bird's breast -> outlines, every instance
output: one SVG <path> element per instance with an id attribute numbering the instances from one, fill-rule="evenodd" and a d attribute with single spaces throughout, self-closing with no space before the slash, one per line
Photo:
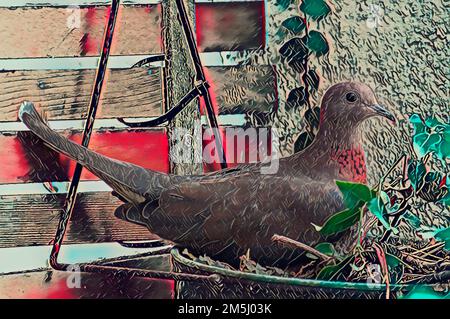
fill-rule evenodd
<path id="1" fill-rule="evenodd" d="M 339 172 L 338 173 L 339 177 L 343 180 L 361 183 L 367 183 L 367 175 L 365 159 L 365 155 L 362 147 L 358 146 L 354 146 L 347 148 L 340 148 L 332 152 L 331 156 L 331 160 L 337 164 Z"/>

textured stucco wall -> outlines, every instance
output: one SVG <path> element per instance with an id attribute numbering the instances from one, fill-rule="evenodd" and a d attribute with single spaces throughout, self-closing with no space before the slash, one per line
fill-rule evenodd
<path id="1" fill-rule="evenodd" d="M 327 60 L 323 60 L 320 67 L 325 85 L 347 79 L 359 80 L 372 86 L 380 100 L 395 114 L 400 123 L 397 129 L 382 121 L 375 119 L 368 123 L 368 136 L 367 150 L 370 168 L 370 181 L 377 180 L 384 169 L 395 160 L 397 154 L 407 149 L 404 143 L 407 139 L 406 133 L 410 131 L 407 121 L 409 114 L 418 113 L 426 116 L 434 113 L 442 118 L 449 115 L 449 46 L 448 39 L 450 16 L 449 1 L 445 7 L 445 1 L 407 1 L 403 0 L 387 1 L 346 1 L 334 1 L 333 14 L 324 21 L 322 29 L 329 38 L 332 49 Z M 378 5 L 382 11 L 380 25 L 372 28 L 367 25 L 367 18 L 371 15 L 370 4 Z"/>

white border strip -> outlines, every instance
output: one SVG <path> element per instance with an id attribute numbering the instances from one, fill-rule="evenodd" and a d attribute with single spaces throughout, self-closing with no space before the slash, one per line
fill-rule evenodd
<path id="1" fill-rule="evenodd" d="M 55 130 L 83 130 L 85 123 L 86 119 L 82 119 L 78 120 L 54 120 L 48 121 L 49 127 Z M 120 122 L 116 119 L 96 119 L 94 123 L 94 130 L 111 129 L 125 129 L 130 127 Z M 0 132 L 7 132 L 30 131 L 22 122 L 0 122 Z M 143 117 L 141 118 L 127 118 L 126 120 L 130 122 L 142 122 L 147 121 L 155 117 Z"/>
<path id="2" fill-rule="evenodd" d="M 110 5 L 112 1 L 104 0 L 17 0 L 13 1 L 7 0 L 0 0 L 0 7 L 12 8 L 23 7 L 58 7 L 81 6 Z M 122 0 L 120 4 L 127 5 L 153 5 L 160 4 L 163 0 Z M 265 0 L 195 0 L 195 3 L 224 3 L 247 2 L 259 2 Z"/>
<path id="3" fill-rule="evenodd" d="M 95 56 L 91 57 L 66 57 L 44 58 L 30 58 L 8 59 L 0 59 L 0 70 L 5 71 L 30 70 L 72 70 L 93 69 L 97 69 L 98 65 L 99 57 Z M 142 60 L 150 57 L 159 55 L 161 54 L 156 54 L 152 55 L 143 55 L 121 56 L 110 56 L 108 62 L 107 67 L 110 69 L 122 69 L 131 68 L 133 65 Z M 151 67 L 163 67 L 165 62 L 159 61 L 150 64 Z"/>
<path id="4" fill-rule="evenodd" d="M 17 195 L 25 195 L 48 194 L 66 194 L 70 186 L 70 182 L 52 182 L 38 183 L 4 184 L 0 184 L 0 196 Z M 101 181 L 80 181 L 78 188 L 78 193 L 106 192 L 111 192 L 112 190 L 105 182 Z"/>
<path id="5" fill-rule="evenodd" d="M 209 52 L 204 52 L 200 53 L 200 56 L 202 64 L 207 67 L 218 66 L 237 66 L 243 64 L 247 62 L 249 56 L 253 50 L 245 50 L 241 51 L 231 51 Z"/>
<path id="6" fill-rule="evenodd" d="M 171 246 L 166 246 L 151 248 L 130 248 L 124 247 L 117 243 L 93 243 L 91 244 L 73 244 L 63 245 L 60 254 L 60 260 L 62 263 L 73 264 L 88 263 L 108 259 L 106 260 L 122 257 L 127 257 L 131 258 L 137 255 L 153 252 L 154 253 L 165 250 Z M 52 246 L 34 246 L 30 247 L 0 248 L 0 275 L 3 274 L 23 272 L 27 272 L 35 270 L 40 270 L 49 269 L 49 258 Z"/>
<path id="7" fill-rule="evenodd" d="M 246 115 L 244 114 L 229 114 L 225 115 L 219 115 L 218 117 L 218 121 L 219 125 L 224 126 L 243 126 L 247 124 Z M 209 125 L 208 122 L 207 117 L 208 116 L 205 115 L 201 116 L 201 124 L 204 125 Z"/>
<path id="8" fill-rule="evenodd" d="M 86 119 L 81 119 L 79 120 L 54 120 L 48 121 L 49 128 L 60 131 L 69 130 L 83 130 Z M 109 129 L 120 130 L 131 128 L 115 119 L 97 119 L 94 123 L 94 130 L 105 130 Z M 236 114 L 234 115 L 219 115 L 218 120 L 219 124 L 225 126 L 242 126 L 246 124 L 245 114 Z M 30 131 L 22 122 L 16 121 L 18 122 L 0 122 L 0 134 L 4 132 L 9 132 Z M 155 118 L 156 117 L 141 117 L 137 118 L 124 118 L 128 122 L 145 122 Z M 201 122 L 204 125 L 208 124 L 206 116 L 202 116 Z M 154 128 L 157 129 L 165 126 L 159 126 Z"/>
<path id="9" fill-rule="evenodd" d="M 13 58 L 0 59 L 0 71 L 35 70 L 71 70 L 94 69 L 98 67 L 99 56 L 91 57 L 65 57 L 43 58 L 21 58 L 17 59 Z M 220 66 L 236 66 L 247 62 L 251 50 L 246 51 L 234 51 L 206 52 L 200 53 L 201 62 L 205 67 Z M 130 68 L 138 62 L 149 57 L 161 55 L 162 54 L 150 54 L 148 55 L 112 56 L 109 59 L 107 67 L 110 69 L 125 69 Z M 150 67 L 164 67 L 164 61 L 158 61 L 150 64 Z"/>
<path id="10" fill-rule="evenodd" d="M 19 7 L 61 7 L 84 6 L 109 5 L 111 5 L 111 1 L 107 0 L 16 0 L 12 1 L 8 0 L 0 0 L 0 7 L 16 8 Z M 137 5 L 158 4 L 162 2 L 161 0 L 122 0 L 120 4 L 129 5 Z"/>

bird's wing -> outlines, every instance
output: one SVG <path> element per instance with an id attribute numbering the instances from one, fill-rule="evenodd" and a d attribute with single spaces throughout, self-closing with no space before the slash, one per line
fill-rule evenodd
<path id="1" fill-rule="evenodd" d="M 115 214 L 120 218 L 147 226 L 153 232 L 163 238 L 199 251 L 208 252 L 211 245 L 219 249 L 232 242 L 241 247 L 255 247 L 268 245 L 271 237 L 276 233 L 294 238 L 316 238 L 317 234 L 310 223 L 321 224 L 329 216 L 342 208 L 342 198 L 337 188 L 331 183 L 318 182 L 305 177 L 280 177 L 276 175 L 257 175 L 251 172 L 214 180 L 208 179 L 181 183 L 162 192 L 159 200 L 146 203 L 137 208 L 131 208 L 127 213 Z"/>
<path id="2" fill-rule="evenodd" d="M 49 128 L 37 112 L 32 103 L 28 102 L 24 102 L 21 106 L 19 116 L 22 121 L 31 131 L 45 142 L 47 146 L 65 155 L 81 164 L 94 174 L 107 183 L 116 192 L 128 201 L 135 203 L 139 203 L 151 198 L 157 198 L 161 190 L 172 183 L 170 176 L 142 168 L 133 164 L 112 159 L 92 151 L 71 141 Z"/>

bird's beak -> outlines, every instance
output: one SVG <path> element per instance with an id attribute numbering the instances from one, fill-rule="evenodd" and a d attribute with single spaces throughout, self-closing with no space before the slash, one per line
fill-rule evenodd
<path id="1" fill-rule="evenodd" d="M 389 112 L 385 107 L 378 104 L 372 104 L 374 105 L 369 105 L 369 108 L 373 110 L 376 114 L 384 117 L 395 123 L 396 122 L 395 118 L 392 113 Z"/>

